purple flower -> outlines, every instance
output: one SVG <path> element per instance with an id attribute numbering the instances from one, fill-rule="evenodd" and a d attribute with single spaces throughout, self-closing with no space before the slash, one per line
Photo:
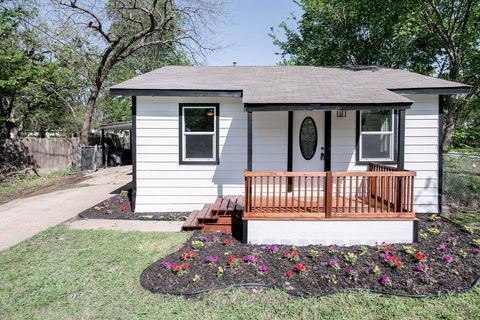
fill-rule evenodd
<path id="1" fill-rule="evenodd" d="M 333 267 L 337 269 L 341 268 L 339 266 L 339 259 L 331 259 L 328 264 Z"/>
<path id="2" fill-rule="evenodd" d="M 206 236 L 202 238 L 202 241 L 207 242 L 208 242 L 209 239 L 208 236 Z"/>
<path id="3" fill-rule="evenodd" d="M 417 265 L 415 268 L 415 270 L 420 272 L 424 270 L 423 269 L 422 265 Z"/>
<path id="4" fill-rule="evenodd" d="M 443 252 L 447 252 L 447 246 L 445 244 L 441 244 L 437 246 L 437 248 L 438 250 Z"/>
<path id="5" fill-rule="evenodd" d="M 452 256 L 448 255 L 447 254 L 444 258 L 444 260 L 448 263 L 452 262 L 453 258 Z"/>
<path id="6" fill-rule="evenodd" d="M 473 254 L 480 254 L 480 249 L 478 248 L 471 248 L 470 252 Z"/>
<path id="7" fill-rule="evenodd" d="M 163 267 L 168 268 L 170 268 L 172 265 L 172 263 L 168 261 L 165 261 L 162 263 Z"/>
<path id="8" fill-rule="evenodd" d="M 268 266 L 266 265 L 261 265 L 258 267 L 258 271 L 263 272 L 269 271 L 268 270 Z"/>
<path id="9" fill-rule="evenodd" d="M 219 262 L 218 261 L 218 256 L 207 256 L 205 260 L 206 262 L 211 264 Z"/>
<path id="10" fill-rule="evenodd" d="M 344 269 L 344 273 L 347 275 L 351 275 L 353 271 L 353 269 L 349 266 Z"/>
<path id="11" fill-rule="evenodd" d="M 270 252 L 274 252 L 278 250 L 278 247 L 275 245 L 267 245 L 265 248 L 265 250 Z"/>
<path id="12" fill-rule="evenodd" d="M 384 276 L 383 274 L 380 278 L 380 283 L 382 286 L 386 286 L 387 285 L 389 281 L 389 277 L 388 276 L 384 274 Z"/>
<path id="13" fill-rule="evenodd" d="M 389 253 L 383 253 L 385 254 L 381 254 L 381 256 L 384 260 L 388 260 L 390 257 Z"/>
<path id="14" fill-rule="evenodd" d="M 256 258 L 255 257 L 251 255 L 247 255 L 245 258 L 245 261 L 249 262 L 247 263 L 252 263 L 256 262 Z"/>

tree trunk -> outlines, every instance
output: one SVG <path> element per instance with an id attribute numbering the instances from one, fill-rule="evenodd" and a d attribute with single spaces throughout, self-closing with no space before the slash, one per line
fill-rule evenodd
<path id="1" fill-rule="evenodd" d="M 90 93 L 90 95 L 87 102 L 82 125 L 80 137 L 80 143 L 83 147 L 88 145 L 89 131 L 92 117 L 100 89 L 99 85 L 95 85 L 92 89 Z"/>

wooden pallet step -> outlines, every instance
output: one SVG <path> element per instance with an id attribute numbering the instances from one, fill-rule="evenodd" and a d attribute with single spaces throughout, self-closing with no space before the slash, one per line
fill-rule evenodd
<path id="1" fill-rule="evenodd" d="M 218 197 L 212 207 L 212 211 L 214 211 L 215 212 L 220 210 L 220 207 L 223 200 L 221 197 Z"/>
<path id="2" fill-rule="evenodd" d="M 235 211 L 237 203 L 237 197 L 233 196 L 235 197 L 229 197 L 229 203 L 227 205 L 227 211 L 230 212 Z"/>
<path id="3" fill-rule="evenodd" d="M 242 196 L 237 196 L 236 206 L 236 210 L 239 211 L 245 210 L 244 209 L 244 197 Z"/>
<path id="4" fill-rule="evenodd" d="M 232 231 L 232 226 L 230 225 L 224 225 L 210 224 L 206 224 L 202 229 L 203 231 L 208 232 L 218 231 L 226 233 L 231 233 Z"/>
<path id="5" fill-rule="evenodd" d="M 214 222 L 216 219 L 215 215 L 214 217 L 211 207 L 212 209 L 213 204 L 206 204 L 202 209 L 197 217 L 198 222 L 200 226 L 206 222 Z"/>
<path id="6" fill-rule="evenodd" d="M 182 226 L 182 230 L 191 230 L 200 228 L 199 224 L 198 223 L 197 216 L 199 213 L 199 211 L 198 210 L 194 210 L 187 218 L 185 222 L 184 222 Z"/>

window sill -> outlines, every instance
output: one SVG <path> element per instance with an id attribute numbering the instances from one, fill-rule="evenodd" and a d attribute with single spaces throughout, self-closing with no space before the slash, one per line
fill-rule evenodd
<path id="1" fill-rule="evenodd" d="M 179 165 L 219 165 L 219 161 L 218 160 L 210 161 L 188 161 L 180 160 L 179 163 Z"/>
<path id="2" fill-rule="evenodd" d="M 360 161 L 356 161 L 355 164 L 358 165 L 367 165 L 372 162 L 382 164 L 386 164 L 390 165 L 395 164 L 396 166 L 397 162 L 396 160 L 381 161 L 375 160 L 362 161 L 364 160 Z"/>

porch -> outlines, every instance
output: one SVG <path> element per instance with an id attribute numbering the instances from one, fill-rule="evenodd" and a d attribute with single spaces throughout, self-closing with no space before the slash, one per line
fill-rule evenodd
<path id="1" fill-rule="evenodd" d="M 278 221 L 399 221 L 416 221 L 415 214 L 413 210 L 413 193 L 415 172 L 396 168 L 376 163 L 370 163 L 366 172 L 259 172 L 245 171 L 245 195 L 218 197 L 214 203 L 205 205 L 201 210 L 193 211 L 184 224 L 182 230 L 194 230 L 231 232 L 245 236 L 248 222 L 261 221 L 273 222 Z"/>
<path id="2" fill-rule="evenodd" d="M 414 219 L 413 202 L 414 179 L 416 172 L 398 169 L 377 163 L 369 163 L 367 172 L 257 172 L 245 171 L 245 204 L 243 212 L 243 220 L 312 220 L 335 219 Z"/>

